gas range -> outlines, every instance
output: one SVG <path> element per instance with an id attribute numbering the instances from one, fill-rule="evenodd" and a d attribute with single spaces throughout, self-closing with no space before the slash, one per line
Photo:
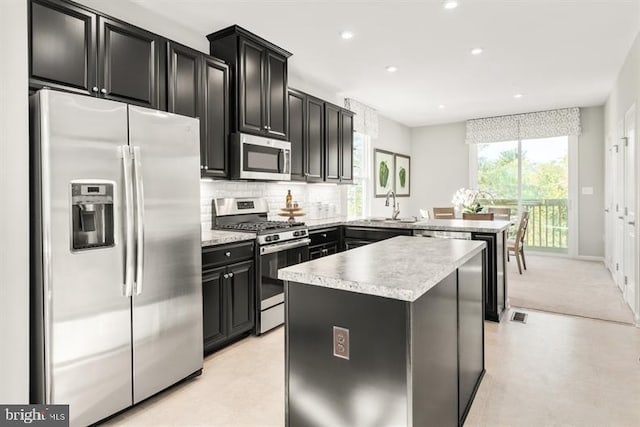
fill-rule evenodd
<path id="1" fill-rule="evenodd" d="M 307 238 L 308 230 L 304 222 L 272 221 L 268 220 L 268 205 L 265 199 L 259 198 L 225 198 L 213 200 L 213 228 L 217 229 L 244 232 L 253 232 L 257 234 L 257 241 L 259 245 L 263 245 Z"/>

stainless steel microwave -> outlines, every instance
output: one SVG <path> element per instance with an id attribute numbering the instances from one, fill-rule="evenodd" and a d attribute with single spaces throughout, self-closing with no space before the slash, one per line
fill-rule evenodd
<path id="1" fill-rule="evenodd" d="M 231 136 L 231 178 L 236 179 L 289 181 L 291 178 L 291 142 L 240 133 L 236 133 Z"/>

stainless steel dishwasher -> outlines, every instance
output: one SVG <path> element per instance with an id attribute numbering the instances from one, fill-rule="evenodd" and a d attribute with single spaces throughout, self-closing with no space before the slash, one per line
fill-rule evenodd
<path id="1" fill-rule="evenodd" d="M 431 230 L 414 230 L 414 236 L 436 238 L 455 239 L 468 240 L 472 240 L 472 234 L 469 232 L 449 231 Z"/>

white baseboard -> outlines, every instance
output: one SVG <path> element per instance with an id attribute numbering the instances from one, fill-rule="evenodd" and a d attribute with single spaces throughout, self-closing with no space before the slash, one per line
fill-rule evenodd
<path id="1" fill-rule="evenodd" d="M 568 254 L 546 252 L 526 251 L 524 255 L 529 254 L 537 256 L 543 256 L 563 258 L 580 260 L 587 261 L 601 262 L 604 263 L 606 259 L 602 256 L 592 256 L 582 255 L 572 256 Z"/>
<path id="2" fill-rule="evenodd" d="M 604 263 L 605 262 L 605 258 L 601 256 L 591 256 L 579 255 L 573 258 L 575 259 L 587 261 L 595 261 Z"/>

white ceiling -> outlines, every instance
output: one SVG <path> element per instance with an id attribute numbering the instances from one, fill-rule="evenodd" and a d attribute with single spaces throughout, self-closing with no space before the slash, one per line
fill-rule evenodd
<path id="1" fill-rule="evenodd" d="M 639 28 L 640 10 L 638 0 L 459 0 L 460 6 L 453 10 L 443 10 L 440 0 L 319 0 L 131 0 L 136 3 L 204 35 L 236 23 L 291 52 L 290 71 L 330 88 L 342 96 L 355 98 L 377 109 L 384 115 L 412 127 L 481 117 L 562 107 L 600 105 L 604 103 Z M 353 31 L 356 36 L 347 42 L 338 35 L 345 29 Z M 471 56 L 470 49 L 482 46 L 484 54 Z M 399 70 L 392 74 L 384 70 L 387 65 L 395 65 Z M 521 99 L 513 99 L 516 93 L 525 94 Z"/>

